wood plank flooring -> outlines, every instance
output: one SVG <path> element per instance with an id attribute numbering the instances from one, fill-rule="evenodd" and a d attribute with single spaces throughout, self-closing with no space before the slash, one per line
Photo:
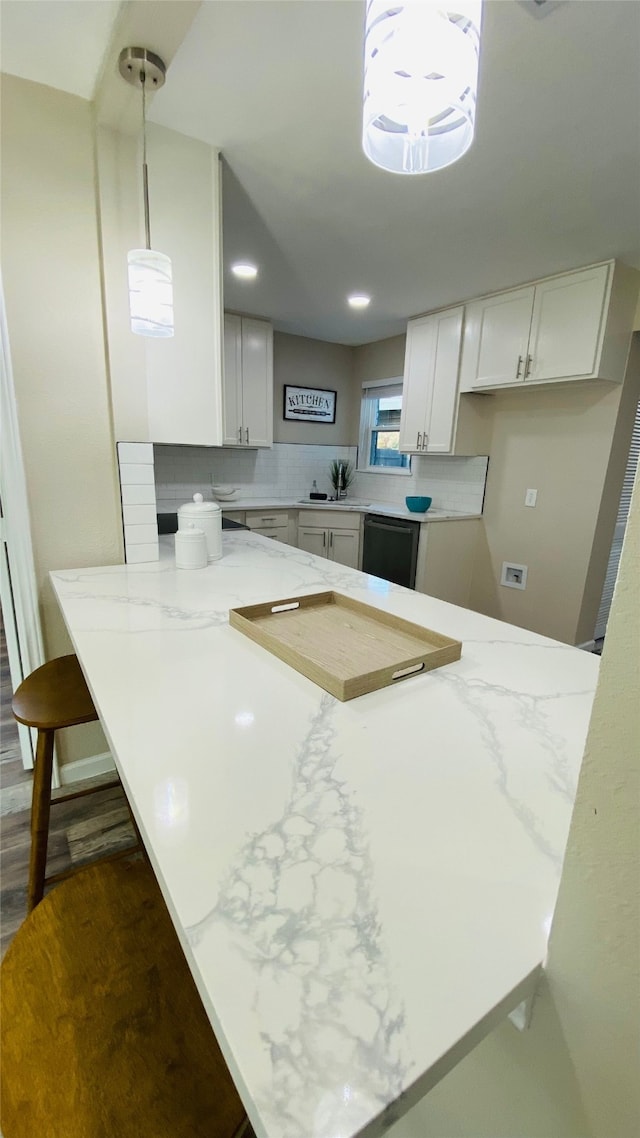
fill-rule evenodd
<path id="1" fill-rule="evenodd" d="M 4 954 L 12 938 L 26 915 L 26 892 L 30 845 L 30 799 L 32 775 L 23 769 L 19 748 L 17 727 L 11 711 L 12 688 L 7 656 L 4 629 L 0 621 L 0 958 Z M 114 788 L 52 808 L 47 873 L 54 874 L 84 863 L 101 854 L 113 852 L 130 845 L 135 839 L 123 791 L 118 788 Z M 72 789 L 81 789 L 84 784 L 79 783 Z"/>

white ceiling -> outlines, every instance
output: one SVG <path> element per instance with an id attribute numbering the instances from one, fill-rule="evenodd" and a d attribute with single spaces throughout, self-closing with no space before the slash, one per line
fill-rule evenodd
<path id="1" fill-rule="evenodd" d="M 121 0 L 0 0 L 0 62 L 2 71 L 90 99 L 94 93 L 94 88 L 121 4 Z"/>
<path id="2" fill-rule="evenodd" d="M 224 190 L 225 306 L 268 317 L 282 330 L 353 345 L 401 332 L 408 316 L 499 288 L 613 256 L 640 268 L 640 4 L 635 0 L 573 0 L 559 4 L 543 19 L 535 19 L 520 0 L 490 0 L 485 4 L 476 138 L 470 153 L 449 169 L 424 177 L 402 178 L 377 170 L 363 156 L 360 144 L 364 0 L 204 0 L 169 68 L 166 85 L 154 98 L 149 118 L 220 147 L 225 160 Z M 2 8 L 46 8 L 51 34 L 44 38 L 54 48 L 58 9 L 95 9 L 101 20 L 109 4 L 4 2 Z M 238 257 L 255 259 L 261 268 L 257 283 L 238 283 L 225 268 Z M 369 291 L 374 299 L 368 311 L 354 313 L 344 304 L 347 292 Z M 3 69 L 25 73 L 6 64 L 7 19 L 3 23 Z"/>

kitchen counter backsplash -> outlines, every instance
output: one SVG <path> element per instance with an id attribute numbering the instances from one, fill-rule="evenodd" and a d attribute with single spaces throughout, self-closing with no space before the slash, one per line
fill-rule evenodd
<path id="1" fill-rule="evenodd" d="M 211 497 L 211 484 L 235 486 L 238 499 L 292 498 L 296 500 L 308 494 L 315 479 L 318 491 L 332 495 L 333 491 L 329 478 L 329 466 L 333 459 L 357 462 L 357 447 L 275 443 L 271 449 L 243 450 L 231 448 L 205 448 L 164 445 L 154 445 L 155 485 L 158 511 L 175 510 L 178 503 L 189 500 L 196 491 Z M 458 457 L 414 456 L 410 476 L 391 473 L 356 473 L 349 490 L 351 496 L 378 502 L 404 504 L 405 495 L 431 495 L 434 508 L 476 514 L 482 511 L 488 457 Z"/>

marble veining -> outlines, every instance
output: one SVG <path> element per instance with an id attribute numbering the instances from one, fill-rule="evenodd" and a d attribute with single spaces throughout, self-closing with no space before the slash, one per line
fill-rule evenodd
<path id="1" fill-rule="evenodd" d="M 176 571 L 171 538 L 162 538 L 160 562 L 54 572 L 51 579 L 147 849 L 203 1000 L 258 1138 L 373 1138 L 422 1094 L 523 996 L 544 960 L 599 662 L 586 653 L 245 531 L 223 533 L 223 558 L 202 571 Z M 460 661 L 342 704 L 228 624 L 228 608 L 318 591 L 332 588 L 463 641 Z"/>
<path id="2" fill-rule="evenodd" d="M 328 1124 L 342 1132 L 346 1122 L 352 1125 L 395 1101 L 408 1081 L 411 1064 L 402 1058 L 403 1007 L 390 984 L 373 884 L 373 869 L 361 817 L 346 783 L 336 773 L 335 731 L 331 721 L 336 699 L 325 693 L 295 759 L 292 791 L 278 820 L 250 838 L 222 883 L 217 904 L 201 921 L 185 930 L 192 945 L 197 945 L 213 921 L 224 921 L 232 931 L 236 950 L 246 956 L 259 977 L 253 1004 L 256 1014 L 272 989 L 288 1012 L 274 1031 L 266 1026 L 260 1035 L 270 1057 L 273 1076 L 260 1093 L 260 1110 L 284 1138 L 297 1138 L 305 1129 L 309 1096 L 318 1102 L 313 1134 L 324 1135 Z"/>

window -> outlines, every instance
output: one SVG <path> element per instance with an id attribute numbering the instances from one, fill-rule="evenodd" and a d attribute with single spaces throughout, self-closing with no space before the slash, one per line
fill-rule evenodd
<path id="1" fill-rule="evenodd" d="M 358 469 L 363 471 L 370 470 L 404 473 L 410 473 L 410 456 L 399 451 L 400 422 L 402 403 L 402 380 L 380 381 L 365 385 L 362 399 L 358 464 Z"/>

